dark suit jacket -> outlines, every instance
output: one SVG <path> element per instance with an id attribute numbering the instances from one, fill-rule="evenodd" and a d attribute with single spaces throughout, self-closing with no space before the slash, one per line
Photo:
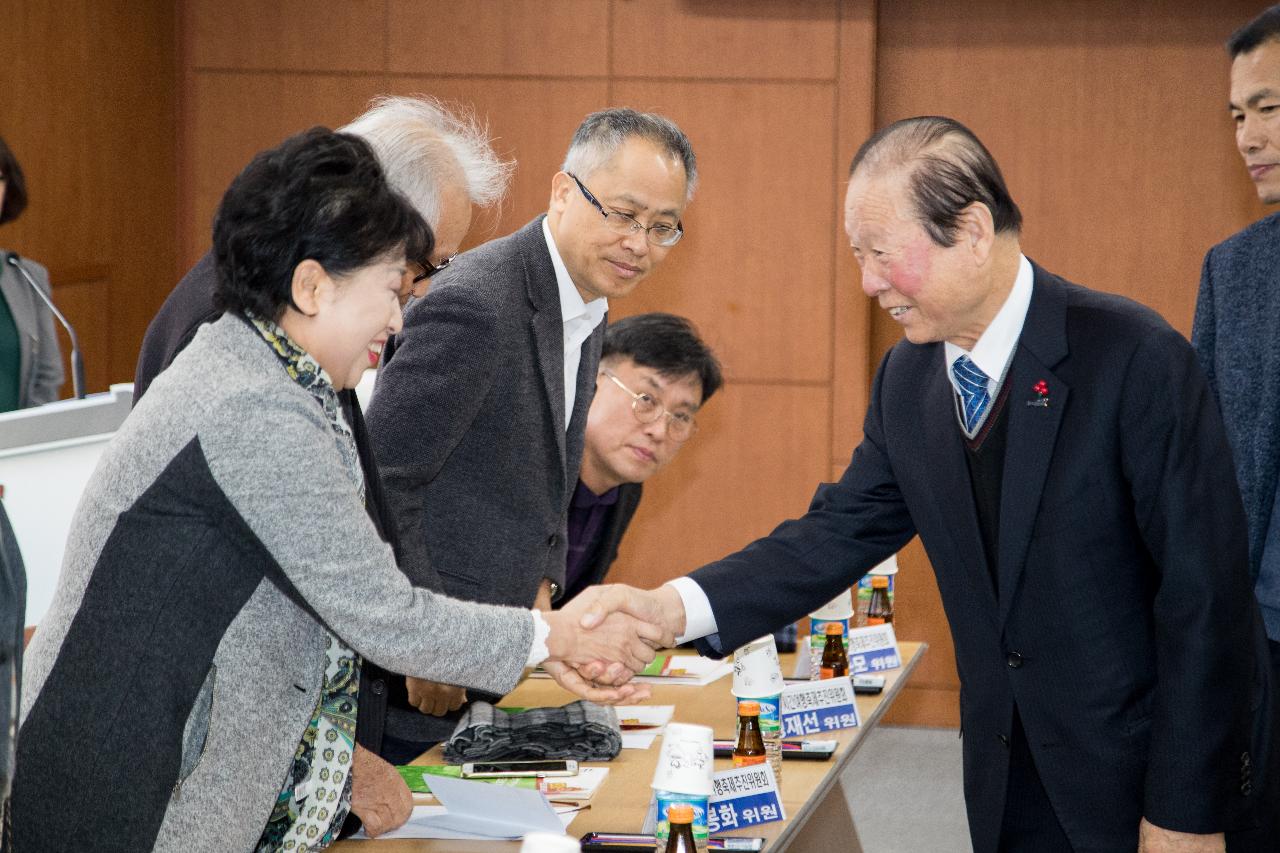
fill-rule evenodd
<path id="1" fill-rule="evenodd" d="M 1280 212 L 1257 222 L 1211 249 L 1205 256 L 1191 339 L 1219 402 L 1248 519 L 1252 575 L 1256 579 L 1275 499 L 1280 460 L 1280 349 L 1277 345 L 1276 317 L 1280 315 Z"/>
<path id="2" fill-rule="evenodd" d="M 564 586 L 567 511 L 580 464 L 586 415 L 593 397 L 604 323 L 583 343 L 574 410 L 566 433 L 562 317 L 554 270 L 538 217 L 519 231 L 465 253 L 434 281 L 426 297 L 409 304 L 402 331 L 385 357 L 368 416 L 374 449 L 398 527 L 403 569 L 414 583 L 460 598 L 514 606 L 530 607 L 544 577 Z M 397 693 L 387 727 L 395 737 L 422 742 L 443 740 L 451 734 L 459 714 L 439 719 L 412 711 Z"/>
<path id="3" fill-rule="evenodd" d="M 212 252 L 205 254 L 181 280 L 168 297 L 146 331 L 136 370 L 134 392 L 135 406 L 153 381 L 191 341 L 201 325 L 218 319 L 222 314 L 214 307 L 213 298 L 217 274 Z M 379 533 L 396 551 L 398 561 L 400 557 L 394 537 L 394 525 L 388 521 L 390 511 L 383 493 L 362 410 L 353 389 L 339 392 L 345 416 L 353 433 L 365 479 L 365 498 L 366 508 Z M 357 742 L 376 754 L 381 747 L 388 688 L 388 673 L 366 660 L 362 666 L 357 722 Z"/>
<path id="4" fill-rule="evenodd" d="M 1129 301 L 1072 285 L 1036 267 L 1032 302 L 1008 374 L 1008 435 L 1000 506 L 996 596 L 984 552 L 942 345 L 897 344 L 886 356 L 875 378 L 862 440 L 840 482 L 820 486 L 809 512 L 741 551 L 692 574 L 709 596 L 721 634 L 706 645 L 728 651 L 797 618 L 828 600 L 918 533 L 929 555 L 952 631 L 960 679 L 965 791 L 973 845 L 977 853 L 996 851 L 1004 807 L 1012 716 L 1015 702 L 1043 785 L 1071 842 L 1079 850 L 1135 850 L 1140 818 L 1180 831 L 1215 832 L 1260 804 L 1250 776 L 1263 759 L 1252 747 L 1254 706 L 1267 688 L 1254 664 L 1261 628 L 1248 577 L 1243 515 L 1220 419 L 1188 343 L 1154 313 Z M 1039 380 L 1048 384 L 1048 407 L 1030 406 Z"/>
<path id="5" fill-rule="evenodd" d="M 611 508 L 601 528 L 599 538 L 581 574 L 576 582 L 566 588 L 563 596 L 558 603 L 562 605 L 589 586 L 602 583 L 616 557 L 622 539 L 637 509 L 642 496 L 642 483 L 624 483 L 618 486 L 618 500 Z"/>

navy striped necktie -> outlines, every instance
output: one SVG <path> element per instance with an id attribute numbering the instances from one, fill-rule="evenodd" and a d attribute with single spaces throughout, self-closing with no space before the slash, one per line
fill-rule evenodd
<path id="1" fill-rule="evenodd" d="M 987 375 L 975 365 L 967 355 L 962 355 L 952 363 L 951 370 L 962 399 L 965 430 L 972 435 L 981 422 L 990 402 Z"/>

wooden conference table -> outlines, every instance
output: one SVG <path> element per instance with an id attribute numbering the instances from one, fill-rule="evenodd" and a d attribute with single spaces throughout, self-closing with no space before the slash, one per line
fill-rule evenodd
<path id="1" fill-rule="evenodd" d="M 899 642 L 902 667 L 886 672 L 886 687 L 880 695 L 857 695 L 861 726 L 812 737 L 840 742 L 834 757 L 826 761 L 784 760 L 782 791 L 787 820 L 732 831 L 723 834 L 768 838 L 765 851 L 838 849 L 844 851 L 861 851 L 840 779 L 864 737 L 889 708 L 927 647 L 923 642 Z M 576 838 L 588 832 L 639 832 L 650 797 L 650 784 L 660 749 L 660 738 L 647 750 L 624 749 L 608 766 L 611 772 L 591 801 L 591 809 L 578 813 L 566 832 Z M 736 707 L 730 692 L 732 678 L 727 676 L 707 686 L 653 686 L 651 704 L 675 705 L 674 721 L 710 725 L 720 740 L 736 735 Z M 342 853 L 405 853 L 491 851 L 518 851 L 519 842 L 439 840 L 347 840 L 333 844 L 330 849 Z M 503 703 L 519 707 L 558 706 L 576 698 L 548 679 L 524 679 Z M 439 745 L 414 763 L 443 764 Z M 793 672 L 795 654 L 780 655 L 784 673 Z M 716 771 L 732 767 L 729 758 L 716 758 Z"/>

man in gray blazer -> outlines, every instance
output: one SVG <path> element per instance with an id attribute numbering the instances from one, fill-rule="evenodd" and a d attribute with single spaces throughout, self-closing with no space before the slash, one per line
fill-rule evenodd
<path id="1" fill-rule="evenodd" d="M 581 460 L 586 416 L 594 390 L 608 299 L 628 295 L 682 237 L 681 216 L 696 184 L 696 164 L 690 142 L 675 124 L 660 116 L 613 108 L 587 116 L 576 132 L 561 170 L 553 176 L 549 211 L 514 233 L 461 255 L 406 312 L 403 330 L 383 354 L 383 369 L 367 416 L 374 450 L 397 527 L 402 567 L 416 584 L 468 600 L 547 608 L 564 586 L 567 512 Z M 392 687 L 382 754 L 394 763 L 407 760 L 451 734 L 466 696 L 460 688 L 411 679 Z"/>
<path id="2" fill-rule="evenodd" d="M 1265 627 L 1273 685 L 1280 687 L 1280 513 L 1276 512 L 1280 469 L 1280 355 L 1276 346 L 1280 323 L 1280 213 L 1271 214 L 1210 249 L 1204 260 L 1191 339 L 1220 407 L 1247 516 L 1250 568 Z M 1236 130 L 1236 143 L 1262 202 L 1280 204 L 1280 5 L 1272 6 L 1235 33 L 1226 45 L 1232 59 L 1229 103 Z M 1280 802 L 1280 773 L 1272 773 L 1270 802 Z M 1280 807 L 1270 812 L 1272 838 L 1280 838 Z M 1280 738 L 1280 707 L 1276 708 L 1276 736 Z"/>

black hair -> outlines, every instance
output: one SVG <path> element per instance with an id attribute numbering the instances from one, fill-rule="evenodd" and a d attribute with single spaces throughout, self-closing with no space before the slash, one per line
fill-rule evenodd
<path id="1" fill-rule="evenodd" d="M 666 313 L 654 312 L 627 317 L 607 326 L 601 354 L 601 361 L 611 358 L 629 358 L 638 365 L 652 369 L 666 377 L 697 376 L 701 385 L 701 405 L 705 403 L 723 384 L 721 366 L 714 354 L 699 337 L 693 324 L 685 318 Z"/>
<path id="2" fill-rule="evenodd" d="M 1233 33 L 1226 43 L 1226 49 L 1233 60 L 1243 54 L 1249 53 L 1267 41 L 1280 40 L 1280 3 L 1270 7 Z"/>
<path id="3" fill-rule="evenodd" d="M 339 277 L 394 253 L 412 258 L 427 257 L 435 244 L 431 229 L 406 199 L 390 188 L 371 146 L 356 136 L 316 127 L 293 136 L 276 147 L 258 154 L 233 181 L 221 201 L 213 226 L 213 250 L 218 272 L 215 305 L 221 310 L 278 320 L 287 306 L 292 305 L 292 272 L 302 260 L 313 259 L 331 275 Z"/>
<path id="4" fill-rule="evenodd" d="M 921 116 L 898 121 L 879 130 L 860 147 L 850 166 L 850 179 L 866 160 L 876 167 L 903 166 L 910 168 L 909 184 L 914 208 L 921 224 L 936 244 L 945 247 L 953 246 L 958 238 L 958 220 L 964 209 L 974 202 L 983 203 L 992 214 L 995 232 L 1020 232 L 1022 219 L 1020 210 L 1012 199 L 996 160 L 972 131 L 954 119 L 938 116 Z"/>
<path id="5" fill-rule="evenodd" d="M 26 208 L 28 200 L 24 174 L 16 158 L 1 136 L 0 139 L 0 176 L 5 179 L 4 205 L 0 208 L 0 224 L 8 223 L 18 218 Z"/>

